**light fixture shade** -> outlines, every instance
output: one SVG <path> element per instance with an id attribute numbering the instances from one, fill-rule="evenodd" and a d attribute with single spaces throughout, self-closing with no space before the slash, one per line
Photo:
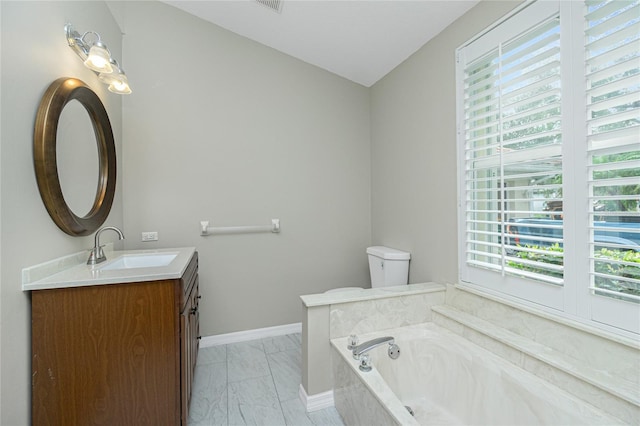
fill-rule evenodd
<path id="1" fill-rule="evenodd" d="M 120 81 L 118 72 L 107 73 L 101 72 L 98 77 L 101 82 L 108 85 L 112 84 L 116 82 Z"/>
<path id="2" fill-rule="evenodd" d="M 115 59 L 111 58 L 110 63 L 112 67 L 112 73 L 104 72 L 98 73 L 98 77 L 101 82 L 105 84 L 110 85 L 116 82 L 122 82 L 122 81 L 126 82 L 126 76 L 124 72 L 120 67 L 118 63 Z"/>
<path id="3" fill-rule="evenodd" d="M 86 66 L 94 71 L 101 73 L 110 73 L 114 71 L 110 63 L 111 59 L 110 55 L 105 45 L 100 42 L 98 42 L 92 46 L 90 50 L 87 58 L 84 62 L 85 66 Z"/>
<path id="4" fill-rule="evenodd" d="M 121 94 L 128 94 L 133 93 L 128 83 L 127 77 L 123 74 L 119 74 L 109 83 L 108 90 L 114 93 Z"/>
<path id="5" fill-rule="evenodd" d="M 108 85 L 108 90 L 117 94 L 128 94 L 132 93 L 127 77 L 120 67 L 116 59 L 111 57 L 111 53 L 107 47 L 101 40 L 100 35 L 94 31 L 87 31 L 81 36 L 69 23 L 65 25 L 65 31 L 68 44 L 81 59 L 86 66 L 97 74 L 100 81 Z"/>

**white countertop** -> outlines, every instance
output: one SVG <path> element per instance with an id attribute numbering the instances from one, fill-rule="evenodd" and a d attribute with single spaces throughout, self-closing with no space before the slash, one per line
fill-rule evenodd
<path id="1" fill-rule="evenodd" d="M 154 250 L 134 250 L 112 251 L 112 245 L 108 245 L 105 249 L 106 261 L 96 265 L 86 265 L 90 251 L 85 251 L 66 256 L 26 268 L 22 269 L 22 290 L 27 291 L 84 286 L 100 285 L 172 279 L 178 279 L 182 276 L 195 251 L 195 247 L 158 249 Z M 175 258 L 166 266 L 105 270 L 101 269 L 114 262 L 122 255 L 157 254 L 176 254 Z"/>

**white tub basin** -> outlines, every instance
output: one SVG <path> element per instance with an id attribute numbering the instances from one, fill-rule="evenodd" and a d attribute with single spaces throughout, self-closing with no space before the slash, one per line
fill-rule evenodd
<path id="1" fill-rule="evenodd" d="M 149 254 L 136 254 L 122 255 L 111 262 L 98 269 L 103 270 L 113 270 L 128 269 L 141 268 L 160 267 L 169 265 L 176 257 L 178 253 L 151 253 Z"/>

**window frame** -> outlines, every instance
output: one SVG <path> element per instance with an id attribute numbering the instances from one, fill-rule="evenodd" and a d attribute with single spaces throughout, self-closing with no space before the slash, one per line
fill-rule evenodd
<path id="1" fill-rule="evenodd" d="M 585 64 L 584 37 L 584 2 L 547 1 L 525 2 L 483 31 L 456 49 L 456 89 L 458 209 L 458 261 L 459 285 L 525 305 L 616 334 L 637 339 L 640 331 L 640 304 L 617 300 L 597 295 L 589 289 L 590 275 L 590 262 L 585 250 L 579 251 L 575 247 L 588 247 L 590 239 L 589 228 L 587 185 L 589 174 L 585 147 L 581 147 L 579 141 L 587 140 L 587 127 L 579 123 L 586 123 L 587 117 L 583 108 L 587 106 L 586 80 L 575 76 L 584 76 Z M 515 36 L 523 29 L 517 24 L 525 15 L 540 17 L 539 23 L 555 9 L 560 17 L 560 51 L 565 52 L 561 57 L 561 101 L 562 137 L 563 209 L 565 217 L 563 235 L 565 247 L 572 247 L 564 251 L 564 286 L 558 286 L 467 265 L 467 234 L 465 163 L 465 65 L 473 60 L 464 61 L 471 54 L 474 60 L 483 55 L 482 48 L 472 50 L 475 43 L 484 38 L 486 45 L 496 44 Z M 508 33 L 512 37 L 504 37 L 500 34 Z"/>

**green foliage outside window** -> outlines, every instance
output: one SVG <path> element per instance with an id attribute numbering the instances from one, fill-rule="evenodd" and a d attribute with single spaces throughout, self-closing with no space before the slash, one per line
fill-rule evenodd
<path id="1" fill-rule="evenodd" d="M 555 265 L 563 265 L 563 256 L 562 258 L 563 248 L 557 243 L 551 246 L 542 247 L 535 245 L 525 245 L 525 248 L 532 249 L 545 252 L 546 253 L 541 253 L 521 250 L 516 252 L 516 256 L 521 259 Z M 510 260 L 506 263 L 513 268 L 530 272 L 537 273 L 558 278 L 563 278 L 563 271 L 551 270 L 545 268 Z"/>
<path id="2" fill-rule="evenodd" d="M 595 263 L 594 271 L 598 274 L 606 274 L 617 278 L 595 276 L 595 287 L 631 295 L 640 296 L 640 286 L 624 278 L 640 280 L 640 252 L 631 250 L 614 250 L 603 248 L 595 253 Z M 544 253 L 533 252 L 521 250 L 515 254 L 516 258 L 555 265 L 563 265 L 563 248 L 558 243 L 552 246 L 544 247 L 526 244 L 526 248 L 537 250 Z M 510 268 L 561 278 L 563 277 L 562 271 L 551 270 L 538 266 L 523 263 L 511 259 L 507 263 Z"/>
<path id="3" fill-rule="evenodd" d="M 625 251 L 602 248 L 595 256 L 595 273 L 602 273 L 619 277 L 621 279 L 611 279 L 604 277 L 596 277 L 595 283 L 596 287 L 633 295 L 640 296 L 640 285 L 624 280 L 624 278 L 640 279 L 640 252 L 630 250 Z M 625 263 L 613 263 L 607 262 L 611 260 Z M 629 265 L 629 263 L 638 265 Z"/>

